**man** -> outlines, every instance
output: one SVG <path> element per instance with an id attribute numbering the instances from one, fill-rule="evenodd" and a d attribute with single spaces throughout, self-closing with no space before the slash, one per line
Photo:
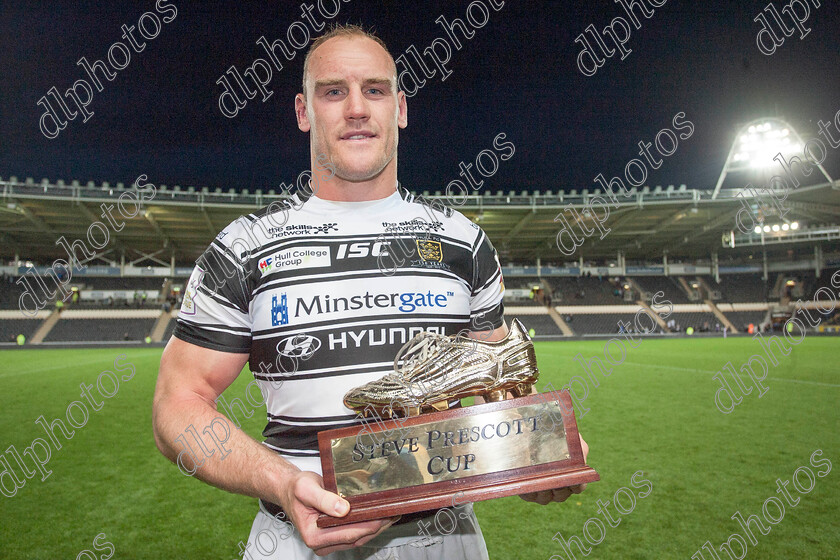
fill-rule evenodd
<path id="1" fill-rule="evenodd" d="M 197 477 L 222 489 L 260 498 L 260 508 L 243 554 L 252 558 L 311 558 L 330 554 L 330 558 L 445 558 L 488 557 L 481 533 L 469 506 L 456 531 L 417 543 L 417 525 L 385 519 L 320 530 L 315 523 L 320 513 L 343 517 L 350 507 L 344 499 L 323 489 L 317 447 L 318 431 L 357 424 L 356 415 L 341 402 L 346 391 L 388 374 L 399 347 L 422 329 L 450 335 L 466 329 L 475 337 L 490 341 L 503 339 L 508 331 L 503 320 L 501 268 L 492 245 L 478 226 L 450 209 L 430 210 L 397 184 L 398 129 L 407 127 L 406 97 L 398 90 L 395 62 L 379 39 L 354 26 L 338 27 L 312 43 L 304 64 L 303 92 L 294 99 L 299 129 L 310 134 L 312 178 L 310 190 L 299 191 L 278 213 L 270 207 L 230 224 L 201 256 L 188 284 L 175 332 L 163 354 L 154 403 L 155 440 L 162 453 L 174 462 L 183 446 L 175 441 L 188 425 L 209 426 L 218 415 L 215 402 L 248 362 L 266 396 L 268 421 L 262 445 L 232 427 L 224 460 L 206 460 L 196 472 Z M 532 494 L 524 498 L 542 503 L 567 499 L 570 489 Z M 406 252 L 410 245 L 417 251 L 403 260 L 398 245 Z M 383 274 L 383 257 L 392 268 Z M 286 520 L 295 526 L 291 536 Z"/>

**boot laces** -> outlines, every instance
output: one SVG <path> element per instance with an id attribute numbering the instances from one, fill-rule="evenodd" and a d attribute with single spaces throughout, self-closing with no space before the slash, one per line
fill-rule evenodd
<path id="1" fill-rule="evenodd" d="M 415 367 L 452 345 L 454 341 L 449 337 L 427 331 L 423 331 L 404 344 L 398 352 L 394 361 L 394 370 L 396 374 L 408 373 Z"/>

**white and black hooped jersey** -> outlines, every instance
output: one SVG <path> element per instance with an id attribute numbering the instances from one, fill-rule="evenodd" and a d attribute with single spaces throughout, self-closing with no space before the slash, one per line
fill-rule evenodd
<path id="1" fill-rule="evenodd" d="M 502 277 L 496 251 L 482 230 L 461 214 L 450 209 L 433 209 L 402 188 L 389 197 L 377 201 L 339 203 L 311 197 L 275 205 L 236 220 L 221 232 L 197 262 L 187 287 L 174 335 L 187 342 L 219 351 L 249 354 L 249 366 L 268 398 L 265 444 L 302 469 L 320 473 L 317 444 L 318 431 L 357 424 L 356 414 L 343 405 L 342 397 L 349 390 L 390 373 L 398 349 L 422 329 L 452 336 L 465 329 L 478 331 L 497 328 L 503 324 Z"/>

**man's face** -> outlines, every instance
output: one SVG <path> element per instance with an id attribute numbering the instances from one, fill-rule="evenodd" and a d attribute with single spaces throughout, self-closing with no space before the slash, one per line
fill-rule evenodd
<path id="1" fill-rule="evenodd" d="M 374 41 L 361 37 L 341 38 L 337 37 L 327 41 L 317 48 L 310 57 L 306 88 L 306 98 L 300 93 L 296 98 L 296 110 L 299 128 L 305 132 L 310 132 L 310 142 L 313 158 L 324 154 L 334 167 L 336 176 L 347 181 L 358 182 L 371 180 L 391 166 L 396 167 L 396 154 L 398 142 L 398 127 L 403 128 L 407 125 L 407 111 L 404 93 L 396 91 L 395 65 L 385 50 Z"/>

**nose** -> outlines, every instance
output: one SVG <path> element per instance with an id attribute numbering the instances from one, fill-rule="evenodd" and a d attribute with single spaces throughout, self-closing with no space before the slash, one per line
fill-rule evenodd
<path id="1" fill-rule="evenodd" d="M 354 87 L 350 89 L 348 96 L 345 98 L 345 118 L 353 120 L 366 120 L 369 116 L 369 107 L 368 102 L 363 93 L 361 87 Z"/>

